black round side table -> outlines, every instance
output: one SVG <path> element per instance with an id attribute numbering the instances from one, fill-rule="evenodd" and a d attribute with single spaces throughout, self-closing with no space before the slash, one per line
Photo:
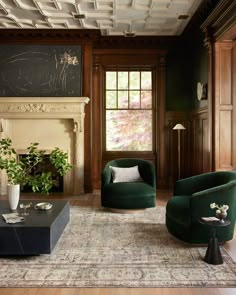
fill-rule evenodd
<path id="1" fill-rule="evenodd" d="M 230 225 L 231 222 L 229 220 L 225 219 L 224 222 L 216 221 L 206 221 L 200 218 L 198 222 L 206 226 L 210 227 L 211 231 L 211 236 L 209 240 L 208 246 L 204 260 L 206 262 L 214 265 L 223 264 L 223 261 L 221 253 L 219 246 L 218 239 L 216 236 L 216 227 L 224 227 Z"/>

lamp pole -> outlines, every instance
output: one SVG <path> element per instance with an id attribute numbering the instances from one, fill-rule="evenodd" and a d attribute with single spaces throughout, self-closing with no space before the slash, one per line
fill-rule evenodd
<path id="1" fill-rule="evenodd" d="M 180 163 L 181 157 L 180 159 L 181 155 L 180 136 L 180 132 L 181 130 L 185 130 L 186 128 L 181 124 L 180 123 L 176 124 L 173 128 L 173 130 L 177 130 L 178 132 L 178 179 L 180 179 L 181 169 L 181 161 Z"/>

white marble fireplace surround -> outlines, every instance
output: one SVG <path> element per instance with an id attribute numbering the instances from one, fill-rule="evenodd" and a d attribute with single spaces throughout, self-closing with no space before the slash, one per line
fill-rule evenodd
<path id="1" fill-rule="evenodd" d="M 25 153 L 27 147 L 33 142 L 38 142 L 41 150 L 51 151 L 54 147 L 58 147 L 67 152 L 68 152 L 70 163 L 74 165 L 73 169 L 63 178 L 64 192 L 65 195 L 78 195 L 84 193 L 84 121 L 85 111 L 84 113 L 85 104 L 89 102 L 89 97 L 0 97 L 0 138 L 11 137 L 13 146 L 19 154 Z M 7 186 L 7 178 L 4 171 L 0 171 L 0 194 L 6 194 Z"/>

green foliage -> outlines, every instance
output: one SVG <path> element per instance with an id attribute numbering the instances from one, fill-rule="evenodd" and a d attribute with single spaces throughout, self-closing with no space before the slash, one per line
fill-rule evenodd
<path id="1" fill-rule="evenodd" d="M 19 184 L 23 186 L 27 185 L 31 187 L 33 192 L 39 192 L 43 194 L 48 194 L 53 185 L 52 175 L 51 171 L 43 171 L 39 173 L 34 173 L 36 166 L 40 165 L 45 168 L 44 164 L 46 151 L 38 149 L 38 143 L 31 143 L 29 147 L 27 147 L 28 152 L 25 157 L 19 158 L 15 150 L 12 146 L 12 142 L 10 138 L 0 140 L 0 169 L 6 171 L 8 178 L 9 184 Z M 50 161 L 60 175 L 63 176 L 73 167 L 68 161 L 68 154 L 57 147 L 52 150 L 49 156 Z"/>

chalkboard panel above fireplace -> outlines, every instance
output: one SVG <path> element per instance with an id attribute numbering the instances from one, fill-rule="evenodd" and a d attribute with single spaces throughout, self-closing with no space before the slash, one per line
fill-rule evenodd
<path id="1" fill-rule="evenodd" d="M 77 97 L 82 95 L 82 55 L 81 46 L 77 45 L 21 45 L 1 45 L 0 50 L 0 96 L 15 97 L 13 96 L 21 97 L 43 96 L 51 97 L 49 96 L 63 96 Z"/>

